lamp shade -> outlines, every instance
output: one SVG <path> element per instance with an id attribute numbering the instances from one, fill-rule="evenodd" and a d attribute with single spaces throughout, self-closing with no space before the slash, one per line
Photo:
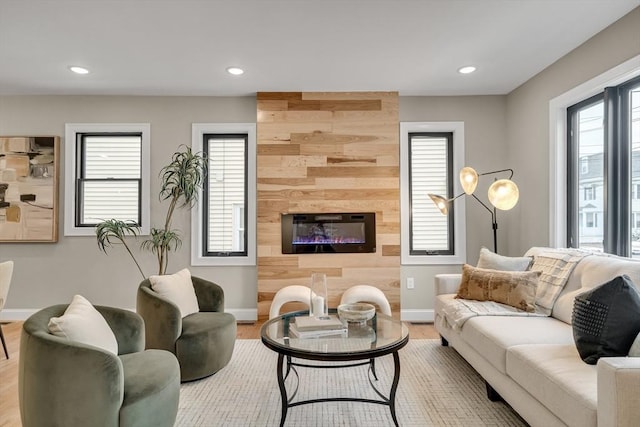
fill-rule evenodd
<path id="1" fill-rule="evenodd" d="M 428 194 L 428 195 L 442 214 L 446 215 L 448 212 L 448 200 L 438 195 L 432 194 Z"/>
<path id="2" fill-rule="evenodd" d="M 517 204 L 519 197 L 519 191 L 517 185 L 512 181 L 508 179 L 496 180 L 488 189 L 488 199 L 492 205 L 501 210 L 510 210 Z"/>
<path id="3" fill-rule="evenodd" d="M 475 190 L 477 186 L 478 182 L 478 175 L 474 168 L 469 167 L 465 167 L 460 170 L 459 177 L 461 185 L 464 191 L 467 195 L 471 195 Z"/>

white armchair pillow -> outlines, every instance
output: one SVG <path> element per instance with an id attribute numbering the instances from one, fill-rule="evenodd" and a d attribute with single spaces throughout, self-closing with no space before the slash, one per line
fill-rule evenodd
<path id="1" fill-rule="evenodd" d="M 118 355 L 118 346 L 116 338 L 113 332 L 104 318 L 89 301 L 80 295 L 75 295 L 62 316 L 58 317 L 54 317 L 49 320 L 48 327 L 50 334 L 88 345 L 94 346 Z"/>
<path id="2" fill-rule="evenodd" d="M 185 268 L 174 274 L 168 275 L 154 275 L 149 277 L 152 290 L 163 296 L 178 306 L 182 318 L 190 314 L 199 312 L 199 306 L 189 270 Z"/>

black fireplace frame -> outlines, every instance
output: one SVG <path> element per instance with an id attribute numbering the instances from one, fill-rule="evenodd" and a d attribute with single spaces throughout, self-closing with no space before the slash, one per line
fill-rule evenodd
<path id="1" fill-rule="evenodd" d="M 282 254 L 288 254 L 340 253 L 376 253 L 376 234 L 375 213 L 367 212 L 369 213 L 309 213 L 281 214 Z M 334 243 L 330 244 L 324 243 L 293 244 L 293 234 L 294 224 L 300 224 L 302 223 L 307 224 L 318 223 L 316 224 L 337 223 L 360 223 L 364 224 L 365 241 L 361 243 Z"/>

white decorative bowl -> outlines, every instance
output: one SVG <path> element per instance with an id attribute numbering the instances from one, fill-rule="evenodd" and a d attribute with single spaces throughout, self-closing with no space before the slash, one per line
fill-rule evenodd
<path id="1" fill-rule="evenodd" d="M 339 305 L 337 309 L 340 319 L 345 320 L 348 322 L 352 322 L 363 323 L 373 318 L 375 314 L 375 306 L 365 303 L 349 303 Z"/>

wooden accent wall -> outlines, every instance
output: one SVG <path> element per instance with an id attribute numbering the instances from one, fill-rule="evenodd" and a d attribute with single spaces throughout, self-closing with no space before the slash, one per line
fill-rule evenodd
<path id="1" fill-rule="evenodd" d="M 268 316 L 270 305 L 275 293 L 282 287 L 296 284 L 309 285 L 312 271 L 327 273 L 330 307 L 336 307 L 344 290 L 356 284 L 368 284 L 383 289 L 395 314 L 400 310 L 400 214 L 398 93 L 392 92 L 313 93 L 302 92 L 271 93 L 257 93 L 257 170 L 258 312 L 259 317 Z M 361 254 L 304 254 L 286 255 L 281 252 L 281 213 L 311 213 L 376 212 L 377 252 Z"/>

